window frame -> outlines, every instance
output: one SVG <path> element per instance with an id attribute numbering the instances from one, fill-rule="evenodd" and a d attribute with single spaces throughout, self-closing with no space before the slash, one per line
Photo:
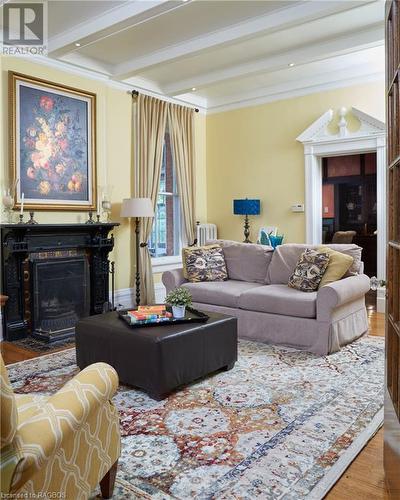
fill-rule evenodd
<path id="1" fill-rule="evenodd" d="M 178 240 L 177 245 L 179 249 L 178 254 L 173 256 L 151 257 L 151 260 L 153 273 L 159 273 L 179 267 L 182 263 L 181 249 L 186 245 L 186 239 L 183 221 L 181 203 L 181 199 L 176 180 L 177 172 L 172 158 L 172 167 L 174 170 L 174 177 L 175 179 L 173 192 L 167 191 L 158 191 L 157 196 L 161 195 L 164 196 L 171 196 L 174 201 L 178 199 L 179 209 L 179 220 L 180 224 L 174 226 L 175 233 L 174 238 L 177 236 Z M 165 137 L 170 135 L 167 130 Z M 154 224 L 157 222 L 155 217 L 153 223 Z"/>

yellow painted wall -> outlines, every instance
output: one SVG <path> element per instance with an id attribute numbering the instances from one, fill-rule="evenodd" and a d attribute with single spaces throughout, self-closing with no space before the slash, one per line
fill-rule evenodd
<path id="1" fill-rule="evenodd" d="M 131 264 L 130 252 L 131 244 L 131 231 L 127 222 L 119 218 L 118 204 L 121 198 L 131 196 L 132 177 L 130 144 L 131 130 L 131 120 L 130 116 L 131 98 L 126 92 L 114 89 L 98 81 L 82 77 L 76 74 L 62 71 L 42 65 L 35 64 L 23 59 L 7 57 L 2 57 L 1 76 L 2 85 L 1 92 L 1 114 L 3 146 L 1 150 L 1 161 L 0 178 L 1 184 L 8 183 L 9 176 L 8 159 L 8 115 L 7 111 L 8 93 L 8 70 L 14 71 L 96 93 L 97 97 L 97 159 L 98 185 L 109 184 L 113 186 L 112 198 L 113 208 L 112 221 L 121 222 L 121 226 L 113 232 L 116 239 L 115 249 L 110 258 L 116 261 L 116 288 L 127 288 L 130 282 Z M 39 211 L 34 215 L 38 222 L 84 222 L 87 218 L 87 212 L 59 212 Z"/>
<path id="2" fill-rule="evenodd" d="M 207 188 L 207 210 L 208 222 L 217 223 L 220 238 L 243 240 L 243 218 L 232 214 L 232 199 L 237 198 L 260 198 L 262 205 L 262 212 L 260 216 L 251 218 L 252 240 L 256 241 L 258 228 L 264 225 L 278 226 L 280 234 L 285 233 L 285 242 L 305 242 L 305 216 L 301 213 L 291 213 L 290 208 L 293 203 L 304 203 L 304 158 L 303 147 L 295 138 L 330 108 L 336 110 L 343 106 L 349 108 L 353 106 L 379 119 L 384 120 L 384 82 L 374 82 L 275 102 L 257 106 L 239 109 L 207 116 L 206 134 Z"/>
<path id="3" fill-rule="evenodd" d="M 133 259 L 133 237 L 131 228 L 127 220 L 119 217 L 121 199 L 132 196 L 134 184 L 131 156 L 131 98 L 126 91 L 113 88 L 104 83 L 69 72 L 38 64 L 22 59 L 2 56 L 0 61 L 0 188 L 9 184 L 8 152 L 8 71 L 11 70 L 96 93 L 97 97 L 97 157 L 98 185 L 112 185 L 112 220 L 122 224 L 114 231 L 115 241 L 115 248 L 110 258 L 116 261 L 116 289 L 132 287 Z M 195 127 L 197 174 L 197 210 L 204 221 L 207 217 L 206 195 L 205 134 L 205 115 L 196 114 Z M 84 222 L 87 218 L 87 212 L 60 212 L 38 211 L 34 217 L 40 222 Z"/>

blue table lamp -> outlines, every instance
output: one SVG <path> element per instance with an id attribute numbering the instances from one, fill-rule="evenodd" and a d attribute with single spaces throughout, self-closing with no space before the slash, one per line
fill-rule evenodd
<path id="1" fill-rule="evenodd" d="M 249 239 L 250 231 L 249 220 L 248 215 L 260 215 L 260 200 L 256 199 L 249 199 L 239 199 L 233 200 L 233 213 L 236 215 L 245 215 L 244 224 L 244 237 L 245 235 L 244 243 L 252 243 Z"/>

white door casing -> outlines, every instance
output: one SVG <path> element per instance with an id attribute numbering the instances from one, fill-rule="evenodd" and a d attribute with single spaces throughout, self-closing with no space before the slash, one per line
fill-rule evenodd
<path id="1" fill-rule="evenodd" d="M 352 115 L 358 119 L 360 126 L 357 131 L 352 132 L 348 130 L 346 118 L 347 111 L 344 107 L 340 109 L 339 133 L 335 134 L 329 134 L 328 127 L 334 116 L 332 108 L 328 110 L 295 139 L 304 145 L 305 164 L 305 205 L 306 227 L 306 244 L 320 244 L 322 240 L 322 225 L 321 221 L 322 207 L 322 158 L 326 157 L 371 152 L 376 152 L 377 168 L 377 278 L 385 281 L 386 271 L 386 157 L 386 125 L 382 122 L 352 106 L 351 111 Z"/>

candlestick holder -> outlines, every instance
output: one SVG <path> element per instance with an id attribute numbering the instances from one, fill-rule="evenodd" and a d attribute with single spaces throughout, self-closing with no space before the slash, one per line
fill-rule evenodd
<path id="1" fill-rule="evenodd" d="M 96 222 L 93 219 L 93 213 L 94 212 L 90 211 L 88 213 L 88 221 L 87 219 L 86 224 L 93 224 Z"/>
<path id="2" fill-rule="evenodd" d="M 39 223 L 34 219 L 34 213 L 32 210 L 30 213 L 29 211 L 30 219 L 25 223 L 28 224 L 32 224 L 34 225 Z"/>
<path id="3" fill-rule="evenodd" d="M 97 223 L 100 223 L 100 214 L 98 214 L 96 215 Z"/>
<path id="4" fill-rule="evenodd" d="M 23 214 L 19 214 L 19 220 L 18 224 L 24 224 L 23 218 Z"/>

